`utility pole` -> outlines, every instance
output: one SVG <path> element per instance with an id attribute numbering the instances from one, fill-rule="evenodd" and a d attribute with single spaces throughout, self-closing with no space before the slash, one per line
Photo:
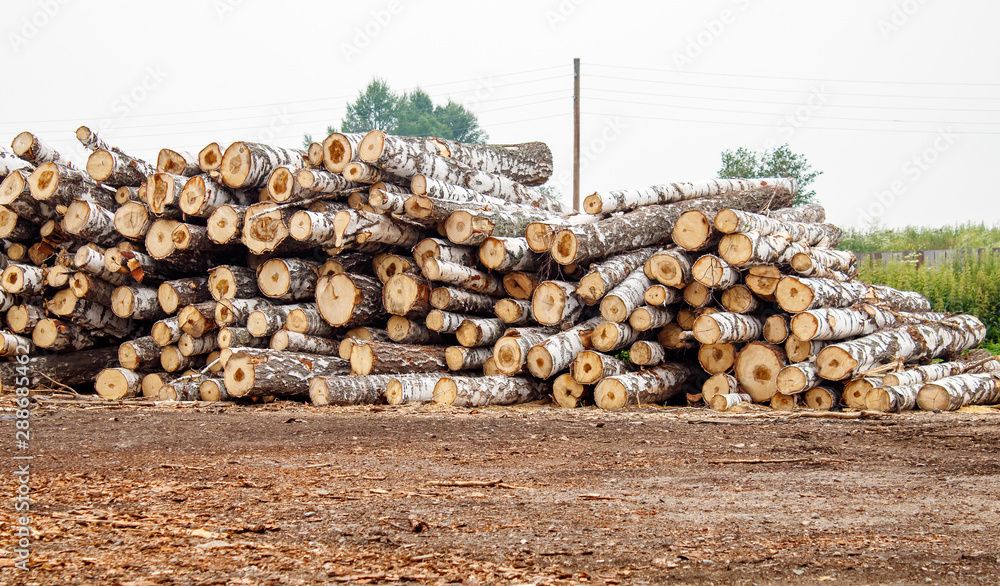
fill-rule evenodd
<path id="1" fill-rule="evenodd" d="M 574 145 L 573 150 L 574 154 L 573 163 L 573 207 L 574 211 L 580 211 L 580 58 L 574 58 L 574 100 L 573 104 L 574 114 Z"/>

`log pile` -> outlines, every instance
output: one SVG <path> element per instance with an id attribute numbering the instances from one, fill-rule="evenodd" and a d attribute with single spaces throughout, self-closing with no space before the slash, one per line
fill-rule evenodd
<path id="1" fill-rule="evenodd" d="M 551 152 L 545 144 L 477 145 L 385 134 L 333 134 L 305 151 L 249 142 L 208 146 L 196 155 L 163 149 L 154 163 L 131 156 L 81 126 L 76 136 L 91 153 L 82 170 L 31 133 L 21 133 L 0 156 L 0 236 L 3 240 L 0 309 L 4 314 L 2 382 L 11 387 L 19 355 L 27 355 L 31 384 L 93 385 L 100 396 L 113 400 L 142 396 L 165 400 L 269 400 L 275 397 L 307 398 L 316 405 L 431 402 L 465 406 L 514 404 L 550 397 L 564 408 L 593 403 L 607 410 L 648 403 L 687 402 L 722 410 L 753 401 L 778 409 L 851 407 L 889 411 L 912 409 L 946 410 L 1000 401 L 999 362 L 959 357 L 984 340 L 985 328 L 975 317 L 936 314 L 921 295 L 858 282 L 855 255 L 836 249 L 842 235 L 818 205 L 791 206 L 797 185 L 786 179 L 719 179 L 595 193 L 584 200 L 585 213 L 573 213 L 538 189 L 552 174 Z"/>

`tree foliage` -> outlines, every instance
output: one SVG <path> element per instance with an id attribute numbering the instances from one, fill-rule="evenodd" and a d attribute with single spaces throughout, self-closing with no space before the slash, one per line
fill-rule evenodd
<path id="1" fill-rule="evenodd" d="M 374 78 L 347 107 L 347 111 L 339 127 L 339 132 L 362 133 L 375 129 L 380 129 L 392 134 L 403 136 L 433 137 L 473 143 L 484 143 L 488 137 L 473 113 L 460 104 L 449 99 L 445 105 L 435 105 L 430 95 L 420 88 L 401 94 L 395 93 L 384 79 Z M 311 135 L 304 135 L 304 145 L 312 141 Z M 338 131 L 330 125 L 327 129 L 327 134 Z"/>
<path id="2" fill-rule="evenodd" d="M 719 171 L 719 178 L 749 178 L 782 177 L 794 178 L 798 182 L 799 190 L 794 202 L 795 204 L 808 203 L 816 200 L 816 191 L 807 187 L 823 172 L 813 170 L 811 165 L 803 155 L 792 152 L 788 143 L 770 150 L 755 151 L 742 147 L 732 150 L 727 150 L 722 153 L 722 165 Z"/>

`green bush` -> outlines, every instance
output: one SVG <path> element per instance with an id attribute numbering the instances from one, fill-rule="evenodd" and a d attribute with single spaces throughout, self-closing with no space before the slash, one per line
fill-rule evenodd
<path id="1" fill-rule="evenodd" d="M 959 249 L 1000 247 L 1000 226 L 981 224 L 968 223 L 939 228 L 911 227 L 895 230 L 876 228 L 864 230 L 850 229 L 844 230 L 844 237 L 838 248 L 858 253 L 871 252 L 919 251 L 926 250 Z"/>
<path id="2" fill-rule="evenodd" d="M 897 289 L 916 291 L 924 295 L 931 303 L 934 311 L 971 314 L 979 317 L 988 328 L 987 341 L 994 344 L 1000 344 L 1000 258 L 996 255 L 986 255 L 981 259 L 970 255 L 953 263 L 918 269 L 914 263 L 894 262 L 884 265 L 862 264 L 859 269 L 861 279 L 868 282 L 888 285 Z"/>

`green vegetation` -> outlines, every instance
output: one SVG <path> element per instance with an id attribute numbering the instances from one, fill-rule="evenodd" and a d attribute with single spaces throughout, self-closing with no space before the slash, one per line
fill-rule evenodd
<path id="1" fill-rule="evenodd" d="M 862 230 L 854 229 L 845 230 L 843 240 L 839 246 L 840 250 L 849 250 L 857 253 L 874 252 L 909 251 L 982 248 L 1000 247 L 1000 225 L 988 225 L 984 223 L 965 223 L 941 228 L 909 227 L 893 230 L 877 226 Z"/>
<path id="2" fill-rule="evenodd" d="M 722 153 L 722 165 L 719 171 L 719 178 L 747 178 L 788 177 L 793 178 L 798 182 L 799 190 L 793 203 L 798 204 L 807 203 L 816 201 L 816 191 L 807 188 L 823 171 L 813 171 L 810 164 L 803 155 L 791 152 L 788 143 L 776 148 L 762 151 L 754 151 L 741 147 L 735 150 L 727 150 Z"/>
<path id="3" fill-rule="evenodd" d="M 340 125 L 339 131 L 347 133 L 361 133 L 380 128 L 393 135 L 433 137 L 469 143 L 484 143 L 488 138 L 486 132 L 480 127 L 477 116 L 463 106 L 449 99 L 446 105 L 435 105 L 429 95 L 419 88 L 402 94 L 395 94 L 384 79 L 374 78 L 359 95 L 356 100 L 348 105 L 346 114 Z M 307 134 L 302 140 L 305 146 L 312 142 L 312 136 Z M 335 127 L 328 126 L 327 134 L 338 131 Z"/>
<path id="4" fill-rule="evenodd" d="M 876 266 L 861 264 L 859 277 L 866 282 L 885 284 L 901 290 L 910 290 L 919 292 L 929 299 L 935 311 L 972 314 L 980 318 L 988 328 L 986 348 L 997 354 L 1000 349 L 1000 262 L 1000 255 L 987 255 L 981 260 L 971 255 L 954 263 L 918 269 L 914 263 L 897 262 Z"/>

